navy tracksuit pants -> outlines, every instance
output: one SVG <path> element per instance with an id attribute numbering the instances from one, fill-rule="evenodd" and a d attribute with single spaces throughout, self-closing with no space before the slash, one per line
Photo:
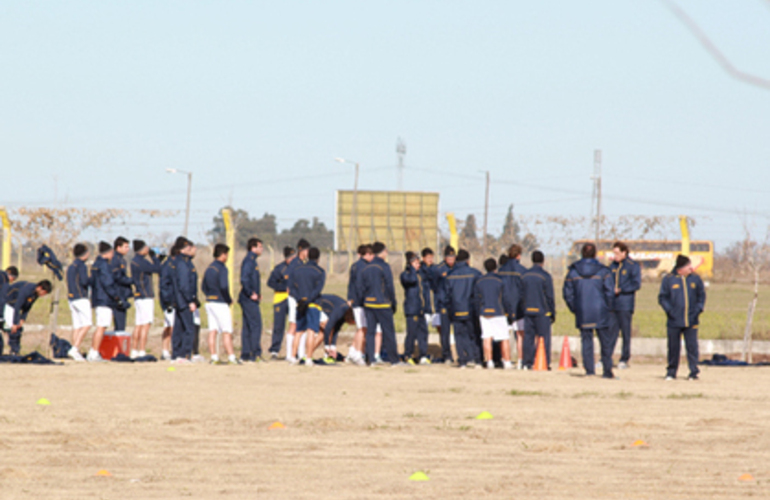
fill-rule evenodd
<path id="1" fill-rule="evenodd" d="M 121 309 L 113 307 L 112 309 L 113 313 L 113 319 L 115 330 L 121 332 L 125 331 L 126 327 L 127 309 Z"/>
<path id="2" fill-rule="evenodd" d="M 172 359 L 192 357 L 194 333 L 195 335 L 194 313 L 187 307 L 176 308 L 174 326 L 172 332 Z"/>
<path id="3" fill-rule="evenodd" d="M 672 327 L 668 327 L 668 359 L 667 376 L 676 377 L 680 359 L 681 343 L 681 337 L 684 337 L 687 359 L 691 376 L 696 376 L 699 372 L 698 364 L 699 354 L 699 349 L 697 335 L 697 326 L 688 328 Z"/>
<path id="4" fill-rule="evenodd" d="M 612 311 L 610 314 L 610 334 L 613 340 L 613 353 L 619 337 L 622 333 L 622 347 L 620 361 L 627 363 L 630 358 L 631 336 L 633 311 Z"/>
<path id="5" fill-rule="evenodd" d="M 523 366 L 531 368 L 534 364 L 537 346 L 536 337 L 543 337 L 546 356 L 547 365 L 550 369 L 551 359 L 551 318 L 544 315 L 537 315 L 531 316 L 524 316 L 525 324 L 523 343 L 523 354 L 522 358 Z"/>
<path id="6" fill-rule="evenodd" d="M 445 362 L 453 362 L 454 360 L 451 348 L 451 322 L 448 315 L 444 313 L 440 313 L 440 337 L 442 357 Z"/>
<path id="7" fill-rule="evenodd" d="M 389 308 L 375 308 L 365 307 L 365 311 L 367 323 L 366 344 L 365 348 L 366 352 L 366 356 L 370 363 L 374 361 L 375 357 L 375 337 L 377 329 L 377 325 L 380 325 L 382 332 L 382 345 L 383 351 L 387 353 L 389 361 L 393 364 L 399 363 L 399 358 L 393 318 L 393 311 Z"/>
<path id="8" fill-rule="evenodd" d="M 455 337 L 455 347 L 457 352 L 459 366 L 464 366 L 471 362 L 478 362 L 479 358 L 478 346 L 475 338 L 476 336 L 474 322 L 469 318 L 466 320 L 454 320 L 453 325 Z"/>
<path id="9" fill-rule="evenodd" d="M 269 350 L 270 353 L 279 353 L 282 345 L 285 332 L 286 322 L 288 311 L 288 299 L 273 305 L 273 314 L 274 314 L 271 346 Z"/>
<path id="10" fill-rule="evenodd" d="M 428 335 L 428 329 L 424 314 L 406 316 L 406 326 L 407 332 L 404 344 L 404 355 L 407 359 L 412 356 L 414 349 L 414 343 L 417 342 L 419 354 L 419 358 L 427 357 Z"/>
<path id="11" fill-rule="evenodd" d="M 258 302 L 247 299 L 240 303 L 242 310 L 243 324 L 241 334 L 242 351 L 241 355 L 241 359 L 247 361 L 254 361 L 262 355 L 261 339 L 262 327 L 262 321 L 259 301 Z"/>
<path id="12" fill-rule="evenodd" d="M 612 378 L 612 356 L 615 344 L 609 328 L 601 328 L 597 329 L 580 329 L 581 339 L 581 349 L 583 360 L 583 364 L 587 375 L 595 375 L 595 363 L 593 337 L 595 331 L 599 339 L 600 347 L 601 361 L 603 368 L 603 377 Z"/>

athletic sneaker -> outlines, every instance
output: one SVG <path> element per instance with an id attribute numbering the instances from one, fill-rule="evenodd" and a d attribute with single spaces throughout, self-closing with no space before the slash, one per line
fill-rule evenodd
<path id="1" fill-rule="evenodd" d="M 324 363 L 328 365 L 331 365 L 336 364 L 336 359 L 330 356 L 327 356 L 323 358 Z"/>
<path id="2" fill-rule="evenodd" d="M 178 365 L 188 365 L 193 363 L 188 359 L 183 357 L 179 358 L 172 359 L 172 363 Z"/>
<path id="3" fill-rule="evenodd" d="M 503 369 L 505 370 L 509 370 L 513 369 L 514 366 L 513 365 L 510 361 L 504 361 L 503 364 Z"/>
<path id="4" fill-rule="evenodd" d="M 675 380 L 675 377 L 670 376 L 666 376 L 665 379 L 665 381 L 671 381 Z"/>
<path id="5" fill-rule="evenodd" d="M 618 369 L 624 370 L 622 369 L 628 369 L 629 367 L 628 363 L 621 361 L 618 365 Z"/>
<path id="6" fill-rule="evenodd" d="M 517 362 L 516 369 L 518 370 L 522 370 L 523 368 L 523 360 L 519 359 Z"/>
<path id="7" fill-rule="evenodd" d="M 132 349 L 130 352 L 130 357 L 131 359 L 135 359 L 140 356 L 139 351 L 135 350 Z"/>
<path id="8" fill-rule="evenodd" d="M 426 357 L 422 357 L 421 359 L 420 357 L 419 364 L 422 365 L 429 365 L 431 364 L 431 360 L 430 359 Z"/>
<path id="9" fill-rule="evenodd" d="M 363 357 L 359 357 L 353 361 L 358 366 L 366 366 L 366 363 L 364 358 Z"/>
<path id="10" fill-rule="evenodd" d="M 99 352 L 93 349 L 90 349 L 87 355 L 86 360 L 89 362 L 103 362 L 105 361 L 101 356 Z"/>
<path id="11" fill-rule="evenodd" d="M 205 359 L 202 355 L 198 354 L 192 356 L 191 361 L 194 363 L 204 363 L 205 361 Z"/>
<path id="12" fill-rule="evenodd" d="M 290 365 L 296 365 L 298 362 L 297 358 L 293 357 L 287 357 L 286 360 Z"/>
<path id="13" fill-rule="evenodd" d="M 407 358 L 409 359 L 405 362 L 408 363 L 410 365 L 414 366 L 416 364 L 414 359 L 412 358 Z"/>
<path id="14" fill-rule="evenodd" d="M 488 362 L 487 360 L 486 367 L 488 369 L 494 369 L 495 367 L 494 361 L 490 360 Z"/>
<path id="15" fill-rule="evenodd" d="M 239 359 L 235 358 L 233 359 L 228 360 L 227 364 L 230 365 L 240 365 L 244 364 Z"/>
<path id="16" fill-rule="evenodd" d="M 303 359 L 302 362 L 304 365 L 305 366 L 313 366 L 314 364 L 313 359 L 311 358 L 307 358 L 307 357 Z"/>
<path id="17" fill-rule="evenodd" d="M 696 375 L 689 375 L 687 379 L 689 381 L 695 381 L 699 380 L 699 377 Z"/>
<path id="18" fill-rule="evenodd" d="M 169 353 L 170 352 L 165 350 L 163 351 L 162 352 L 161 359 L 166 361 L 170 361 L 171 359 L 171 354 Z"/>
<path id="19" fill-rule="evenodd" d="M 375 359 L 374 364 L 382 364 L 384 363 L 380 355 L 379 354 L 375 356 Z"/>
<path id="20" fill-rule="evenodd" d="M 68 357 L 69 357 L 75 361 L 82 362 L 86 361 L 85 360 L 85 359 L 76 347 L 72 346 L 68 352 Z"/>
<path id="21" fill-rule="evenodd" d="M 140 350 L 139 353 L 139 357 L 143 357 L 147 356 L 147 354 L 145 350 Z"/>
<path id="22" fill-rule="evenodd" d="M 275 352 L 271 352 L 270 355 L 270 359 L 273 360 L 278 360 L 279 356 L 279 354 Z"/>

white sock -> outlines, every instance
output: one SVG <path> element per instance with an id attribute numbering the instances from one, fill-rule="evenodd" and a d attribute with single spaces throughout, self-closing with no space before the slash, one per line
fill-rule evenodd
<path id="1" fill-rule="evenodd" d="M 231 362 L 235 362 L 236 360 L 236 358 L 234 354 L 230 354 L 228 357 L 228 360 Z"/>
<path id="2" fill-rule="evenodd" d="M 300 342 L 298 352 L 298 359 L 301 359 L 305 357 L 306 353 L 306 340 L 307 334 L 303 333 L 300 338 Z"/>
<path id="3" fill-rule="evenodd" d="M 291 358 L 292 356 L 293 345 L 294 339 L 294 335 L 286 335 L 286 354 L 287 358 Z"/>
<path id="4" fill-rule="evenodd" d="M 218 354 L 212 354 L 211 356 L 211 360 L 216 362 L 219 361 L 219 357 Z"/>
<path id="5" fill-rule="evenodd" d="M 163 350 L 162 352 L 162 356 L 165 357 L 170 358 L 170 352 L 166 350 Z"/>

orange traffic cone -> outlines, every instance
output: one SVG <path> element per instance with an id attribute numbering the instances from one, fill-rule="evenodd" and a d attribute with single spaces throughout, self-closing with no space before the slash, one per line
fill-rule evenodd
<path id="1" fill-rule="evenodd" d="M 537 337 L 537 348 L 535 361 L 533 369 L 535 371 L 547 371 L 548 369 L 546 358 L 546 355 L 543 337 Z"/>
<path id="2" fill-rule="evenodd" d="M 564 338 L 562 350 L 560 359 L 559 370 L 565 370 L 573 367 L 571 354 L 569 344 L 568 338 L 566 335 Z"/>

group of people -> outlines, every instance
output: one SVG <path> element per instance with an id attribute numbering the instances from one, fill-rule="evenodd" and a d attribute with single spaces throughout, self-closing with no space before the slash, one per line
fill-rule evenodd
<path id="1" fill-rule="evenodd" d="M 326 273 L 318 264 L 320 251 L 303 238 L 293 247 L 283 249 L 284 260 L 271 271 L 266 285 L 273 290 L 273 326 L 269 357 L 277 360 L 286 337 L 286 361 L 295 364 L 333 363 L 343 359 L 336 348 L 338 333 L 344 324 L 355 325 L 356 330 L 345 360 L 360 365 L 453 363 L 452 334 L 459 368 L 476 367 L 532 370 L 538 337 L 542 339 L 550 368 L 551 326 L 557 317 L 552 276 L 544 269 L 544 253 L 533 251 L 531 269 L 521 265 L 522 247 L 514 244 L 497 260 L 491 258 L 483 261 L 484 274 L 470 266 L 469 252 L 446 246 L 441 263 L 436 264 L 433 249 L 405 253 L 406 267 L 398 278 L 403 289 L 406 334 L 401 354 L 396 339 L 394 316 L 397 310 L 396 287 L 385 244 L 376 242 L 358 247 L 358 259 L 350 268 L 346 298 L 324 292 Z M 66 277 L 73 330 L 70 358 L 79 361 L 101 361 L 100 346 L 107 328 L 125 332 L 127 312 L 133 299 L 135 320 L 130 358 L 145 358 L 148 333 L 154 320 L 156 295 L 154 275 L 158 275 L 158 298 L 163 313 L 162 358 L 184 363 L 202 359 L 198 351 L 200 324 L 199 276 L 193 262 L 197 248 L 188 238 L 178 237 L 167 258 L 140 240 L 133 240 L 133 259 L 125 261 L 131 247 L 127 238 L 119 237 L 111 244 L 101 241 L 89 272 L 89 249 L 84 243 L 75 244 Z M 594 334 L 599 338 L 602 376 L 614 379 L 612 356 L 619 336 L 624 340 L 618 368 L 628 368 L 635 295 L 641 286 L 641 267 L 629 257 L 628 246 L 616 241 L 610 266 L 600 264 L 594 243 L 583 245 L 581 259 L 570 265 L 563 287 L 563 297 L 580 332 L 583 363 L 587 375 L 595 375 Z M 235 356 L 227 258 L 231 249 L 222 243 L 214 246 L 212 263 L 207 267 L 200 284 L 208 320 L 210 362 L 235 364 L 262 361 L 261 275 L 258 260 L 264 248 L 261 239 L 250 238 L 240 270 L 240 291 L 237 298 L 242 314 L 240 359 Z M 674 270 L 662 282 L 658 301 L 668 316 L 669 359 L 666 378 L 676 378 L 681 337 L 685 338 L 691 379 L 698 379 L 697 327 L 705 302 L 705 289 L 687 257 L 680 254 Z M 12 353 L 19 353 L 24 322 L 36 299 L 51 292 L 51 281 L 19 282 L 16 267 L 0 273 L 0 303 Z M 435 327 L 440 335 L 441 357 L 428 356 L 429 328 Z M 80 354 L 81 345 L 93 325 L 94 312 L 97 324 L 87 356 Z M 221 333 L 227 359 L 219 359 L 219 337 Z M 515 339 L 518 356 L 515 366 L 512 360 L 511 339 Z M 313 356 L 322 346 L 324 356 L 314 361 Z"/>

